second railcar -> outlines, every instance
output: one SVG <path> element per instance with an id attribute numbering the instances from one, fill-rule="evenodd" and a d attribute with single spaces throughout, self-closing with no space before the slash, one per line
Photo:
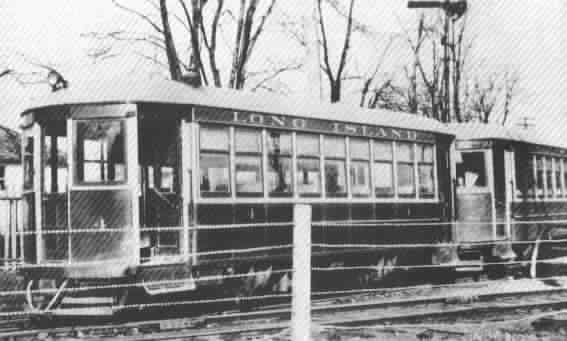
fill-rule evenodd
<path id="1" fill-rule="evenodd" d="M 567 177 L 567 148 L 547 142 L 530 130 L 486 124 L 469 124 L 450 125 L 450 129 L 457 135 L 456 146 L 456 238 L 473 258 L 496 262 L 531 259 L 535 245 L 530 242 L 538 239 L 559 238 L 566 235 L 567 201 L 566 183 Z M 552 257 L 563 256 L 567 250 L 564 245 L 556 244 L 547 246 L 544 257 Z"/>

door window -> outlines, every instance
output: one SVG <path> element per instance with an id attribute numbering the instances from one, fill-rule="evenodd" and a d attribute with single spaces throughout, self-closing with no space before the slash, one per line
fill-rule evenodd
<path id="1" fill-rule="evenodd" d="M 486 165 L 484 153 L 485 152 L 480 151 L 476 152 L 460 152 L 461 158 L 457 164 L 457 185 L 459 190 L 472 190 L 485 189 L 488 187 Z"/>

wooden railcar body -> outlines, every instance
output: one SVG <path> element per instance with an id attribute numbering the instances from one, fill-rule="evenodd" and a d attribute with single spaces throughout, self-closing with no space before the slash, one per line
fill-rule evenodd
<path id="1" fill-rule="evenodd" d="M 292 221 L 294 203 L 312 204 L 314 222 L 321 223 L 312 229 L 313 243 L 349 244 L 433 243 L 451 240 L 451 213 L 450 148 L 453 138 L 439 122 L 406 114 L 365 110 L 347 106 L 300 102 L 270 96 L 219 89 L 194 88 L 178 82 L 114 80 L 92 84 L 77 84 L 39 100 L 23 113 L 24 230 L 21 234 L 26 265 L 21 270 L 27 278 L 51 286 L 70 280 L 75 282 L 110 281 L 125 283 L 186 279 L 178 285 L 145 285 L 146 292 L 156 295 L 220 284 L 224 275 L 262 269 L 285 269 L 291 266 L 290 249 L 277 248 L 291 243 L 291 226 L 274 226 Z M 314 249 L 314 266 L 367 262 L 373 264 L 386 261 L 431 263 L 434 248 L 380 249 L 345 249 Z M 223 251 L 271 246 L 274 250 L 222 253 Z M 368 221 L 376 226 L 355 226 L 348 221 Z M 344 221 L 344 227 L 324 223 Z M 236 229 L 233 224 L 252 224 Z M 207 276 L 216 276 L 214 280 L 202 280 Z M 226 227 L 209 229 L 220 224 Z"/>
<path id="2" fill-rule="evenodd" d="M 564 230 L 567 213 L 567 195 L 565 187 L 567 164 L 567 149 L 543 140 L 541 136 L 537 136 L 531 131 L 518 128 L 475 124 L 459 124 L 449 126 L 456 135 L 457 168 L 456 191 L 456 211 L 457 241 L 467 244 L 470 248 L 482 249 L 481 254 L 485 260 L 524 259 L 529 258 L 533 249 L 533 243 L 522 243 L 550 237 L 559 238 L 565 235 Z M 556 257 L 567 251 L 560 245 L 547 247 L 546 257 Z M 467 171 L 474 173 L 484 173 L 476 179 L 476 184 L 463 178 Z M 512 242 L 514 252 L 510 252 L 510 248 L 503 241 Z M 490 241 L 498 242 L 490 246 Z"/>

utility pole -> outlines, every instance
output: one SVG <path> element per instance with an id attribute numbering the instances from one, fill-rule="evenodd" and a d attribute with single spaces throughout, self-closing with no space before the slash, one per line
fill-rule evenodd
<path id="1" fill-rule="evenodd" d="M 452 24 L 461 17 L 463 16 L 467 9 L 467 0 L 449 0 L 439 1 L 417 0 L 409 0 L 407 5 L 409 9 L 442 9 L 445 13 L 443 36 L 440 43 L 443 45 L 443 84 L 441 88 L 442 92 L 441 99 L 442 109 L 441 122 L 451 122 L 451 86 L 451 60 L 449 48 L 454 43 L 451 35 L 452 29 Z"/>
<path id="2" fill-rule="evenodd" d="M 520 118 L 520 122 L 519 122 L 516 124 L 520 126 L 524 129 L 527 129 L 532 126 L 535 126 L 535 124 L 532 117 L 526 116 L 524 116 Z"/>

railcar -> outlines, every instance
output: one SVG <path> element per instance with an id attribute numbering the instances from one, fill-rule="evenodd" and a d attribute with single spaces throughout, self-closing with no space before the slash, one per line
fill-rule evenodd
<path id="1" fill-rule="evenodd" d="M 28 284 L 28 305 L 33 309 L 61 315 L 106 315 L 150 297 L 166 299 L 177 293 L 206 291 L 221 292 L 226 284 L 235 288 L 244 284 L 228 280 L 229 275 L 262 272 L 249 290 L 289 290 L 284 284 L 291 274 L 275 270 L 291 268 L 291 251 L 279 249 L 221 254 L 214 251 L 284 245 L 292 243 L 291 230 L 273 225 L 291 222 L 294 203 L 312 204 L 312 220 L 321 224 L 312 228 L 313 243 L 347 244 L 432 243 L 450 241 L 452 215 L 450 169 L 450 151 L 454 136 L 439 122 L 409 114 L 322 103 L 223 89 L 193 87 L 181 82 L 154 80 L 118 80 L 77 83 L 38 100 L 22 113 L 24 185 L 22 239 L 25 265 L 20 269 Z M 313 266 L 381 264 L 425 264 L 451 262 L 432 248 L 374 249 L 313 250 Z M 52 288 L 56 292 L 41 305 L 32 293 L 35 288 Z M 324 225 L 332 221 L 374 222 L 376 226 Z M 113 290 L 80 290 L 91 285 Z"/>
<path id="2" fill-rule="evenodd" d="M 545 141 L 531 130 L 487 124 L 451 124 L 449 129 L 456 134 L 456 173 L 455 218 L 456 222 L 455 241 L 462 244 L 460 258 L 477 264 L 482 271 L 482 264 L 493 262 L 503 262 L 511 260 L 529 260 L 534 254 L 534 244 L 528 242 L 540 239 L 559 238 L 565 235 L 565 220 L 567 216 L 567 193 L 565 188 L 567 179 L 567 148 Z M 547 246 L 544 257 L 554 257 L 563 256 L 567 250 L 560 242 Z"/>

